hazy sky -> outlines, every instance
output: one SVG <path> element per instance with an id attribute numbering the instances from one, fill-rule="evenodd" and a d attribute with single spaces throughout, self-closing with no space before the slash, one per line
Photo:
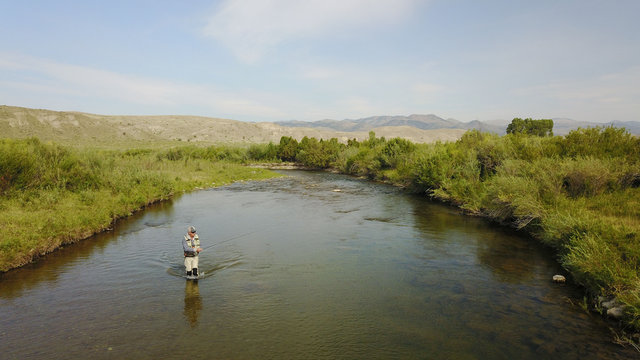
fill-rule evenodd
<path id="1" fill-rule="evenodd" d="M 149 0 L 69 1 L 0 0 L 0 104 L 59 110 L 71 110 L 103 114 L 187 114 L 255 121 L 342 119 L 382 115 L 433 114 L 462 121 L 504 119 L 516 117 L 551 118 L 566 117 L 584 121 L 640 120 L 640 0 L 205 0 L 171 1 Z"/>

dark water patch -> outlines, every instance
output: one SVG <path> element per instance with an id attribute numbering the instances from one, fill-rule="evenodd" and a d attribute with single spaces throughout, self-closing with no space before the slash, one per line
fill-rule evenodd
<path id="1" fill-rule="evenodd" d="M 397 218 L 389 217 L 365 217 L 364 220 L 369 221 L 375 221 L 379 222 L 388 223 L 392 222 Z"/>

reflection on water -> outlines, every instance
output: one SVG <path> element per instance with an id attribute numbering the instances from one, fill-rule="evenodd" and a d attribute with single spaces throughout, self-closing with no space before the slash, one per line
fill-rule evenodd
<path id="1" fill-rule="evenodd" d="M 198 284 L 198 280 L 188 280 L 185 284 L 184 309 L 183 313 L 192 328 L 196 327 L 198 320 L 198 316 L 202 308 L 202 300 L 199 291 Z"/>
<path id="2" fill-rule="evenodd" d="M 460 216 L 455 210 L 403 194 L 397 189 L 328 173 L 286 172 L 290 177 L 260 182 L 250 182 L 183 195 L 171 202 L 154 206 L 118 224 L 113 231 L 61 250 L 32 265 L 0 276 L 0 349 L 3 359 L 45 359 L 184 358 L 186 338 L 207 338 L 186 356 L 197 359 L 281 359 L 285 358 L 378 359 L 414 358 L 457 359 L 630 359 L 638 353 L 612 344 L 607 323 L 571 305 L 568 300 L 578 303 L 582 295 L 574 286 L 552 284 L 551 276 L 562 271 L 545 249 L 509 230 L 496 228 L 479 219 Z M 197 281 L 185 280 L 181 240 L 187 225 L 196 225 L 205 249 L 200 255 L 199 266 L 205 276 Z"/>
<path id="3" fill-rule="evenodd" d="M 492 275 L 500 282 L 516 284 L 525 283 L 532 280 L 538 275 L 544 276 L 553 273 L 564 273 L 561 268 L 552 263 L 541 264 L 529 261 L 532 252 L 541 251 L 537 249 L 538 245 L 525 241 L 509 241 L 510 238 L 517 239 L 516 235 L 510 235 L 506 232 L 500 233 L 499 237 L 495 232 L 484 235 L 482 242 L 478 243 L 476 254 L 478 261 L 491 271 Z M 505 240 L 509 246 L 505 248 Z M 547 255 L 552 258 L 551 251 Z"/>

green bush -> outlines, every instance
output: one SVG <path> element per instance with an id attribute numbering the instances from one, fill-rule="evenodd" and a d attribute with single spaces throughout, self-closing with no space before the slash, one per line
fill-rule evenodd
<path id="1" fill-rule="evenodd" d="M 436 189 L 441 188 L 446 180 L 450 179 L 453 175 L 454 171 L 454 165 L 451 160 L 451 156 L 447 149 L 448 145 L 438 144 L 436 146 L 425 149 L 416 155 L 414 163 L 414 171 L 412 174 L 412 181 L 416 190 L 422 192 L 431 193 Z"/>
<path id="2" fill-rule="evenodd" d="M 0 195 L 13 190 L 23 190 L 34 186 L 34 178 L 38 171 L 38 165 L 36 162 L 37 157 L 34 147 L 41 144 L 37 141 L 30 140 L 28 141 L 0 140 Z"/>
<path id="3" fill-rule="evenodd" d="M 18 140 L 5 139 L 0 141 L 0 192 L 5 193 L 9 191 L 21 191 L 33 189 L 59 188 L 73 190 L 92 188 L 99 186 L 103 177 L 99 158 L 89 153 L 80 155 L 77 151 L 56 145 L 43 144 L 38 139 Z"/>
<path id="4" fill-rule="evenodd" d="M 407 140 L 400 138 L 393 138 L 384 144 L 380 152 L 379 160 L 383 169 L 397 168 L 401 161 L 407 158 L 416 149 L 416 145 Z"/>
<path id="5" fill-rule="evenodd" d="M 247 153 L 247 158 L 251 160 L 258 161 L 276 161 L 278 156 L 278 147 L 271 142 L 267 144 L 253 144 L 248 148 Z"/>
<path id="6" fill-rule="evenodd" d="M 602 158 L 625 157 L 637 160 L 640 149 L 640 138 L 631 136 L 624 128 L 617 128 L 611 127 L 595 127 L 591 128 L 574 130 L 564 137 L 564 140 L 560 142 L 560 146 L 563 156 L 574 157 L 586 157 L 588 156 Z"/>
<path id="7" fill-rule="evenodd" d="M 581 158 L 571 162 L 572 167 L 565 170 L 566 174 L 563 179 L 563 188 L 569 196 L 575 198 L 581 196 L 591 197 L 602 193 L 606 191 L 613 191 L 618 187 L 619 183 L 615 175 L 609 167 L 612 162 L 605 162 L 602 160 L 589 157 L 587 158 Z"/>

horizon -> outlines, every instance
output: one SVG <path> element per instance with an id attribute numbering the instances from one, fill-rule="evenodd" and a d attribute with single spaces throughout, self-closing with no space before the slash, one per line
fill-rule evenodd
<path id="1" fill-rule="evenodd" d="M 291 0 L 198 0 L 186 3 L 135 1 L 91 2 L 68 0 L 56 2 L 37 0 L 26 2 L 5 2 L 0 5 L 0 32 L 11 35 L 0 38 L 0 100 L 10 106 L 111 115 L 151 116 L 166 115 L 202 116 L 252 122 L 353 120 L 386 114 L 429 114 L 466 123 L 477 120 L 482 122 L 520 118 L 557 118 L 596 123 L 640 120 L 640 47 L 639 1 L 625 0 L 613 2 L 566 0 L 517 3 L 508 1 L 380 0 L 374 3 L 364 0 L 308 0 L 302 3 Z"/>
<path id="2" fill-rule="evenodd" d="M 50 111 L 66 113 L 75 113 L 99 116 L 130 117 L 197 117 L 235 121 L 250 123 L 257 123 L 266 122 L 279 124 L 284 123 L 298 122 L 303 123 L 314 123 L 328 121 L 336 122 L 349 121 L 357 121 L 366 120 L 372 118 L 386 117 L 395 118 L 408 118 L 412 116 L 434 116 L 442 120 L 449 121 L 456 121 L 464 124 L 468 124 L 474 122 L 480 122 L 487 125 L 496 126 L 508 125 L 513 119 L 503 119 L 475 120 L 463 121 L 452 118 L 443 118 L 436 114 L 421 114 L 399 115 L 375 115 L 354 119 L 344 118 L 346 119 L 325 119 L 305 121 L 295 120 L 256 121 L 249 120 L 245 121 L 237 120 L 229 118 L 224 118 L 213 116 L 208 116 L 189 114 L 103 114 L 69 110 L 58 110 L 39 108 L 31 108 L 5 104 L 0 104 L 0 106 L 23 108 L 28 110 L 45 111 Z M 590 125 L 595 124 L 596 126 L 613 124 L 617 122 L 626 123 L 636 123 L 640 124 L 640 121 L 632 120 L 626 121 L 614 120 L 606 122 L 599 122 L 585 121 L 568 118 L 551 118 L 554 122 L 559 121 L 563 121 L 574 122 L 578 124 L 586 124 Z M 520 117 L 524 119 L 528 117 Z"/>

